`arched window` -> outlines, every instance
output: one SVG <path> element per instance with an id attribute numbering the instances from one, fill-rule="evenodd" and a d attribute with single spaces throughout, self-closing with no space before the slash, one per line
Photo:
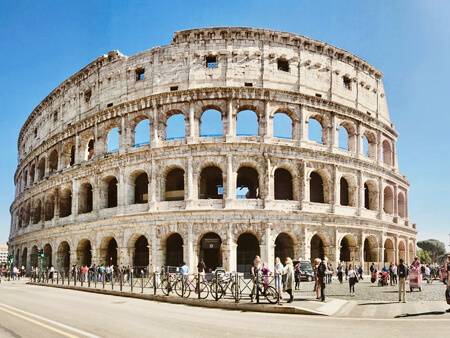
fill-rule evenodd
<path id="1" fill-rule="evenodd" d="M 146 237 L 142 235 L 136 241 L 134 245 L 133 266 L 137 267 L 146 268 L 148 267 L 149 261 L 149 245 L 148 241 Z"/>
<path id="2" fill-rule="evenodd" d="M 110 130 L 107 135 L 107 151 L 108 153 L 117 152 L 119 149 L 119 128 L 114 128 Z"/>
<path id="3" fill-rule="evenodd" d="M 281 261 L 281 262 L 285 262 L 286 258 L 288 257 L 293 258 L 294 256 L 294 243 L 292 238 L 289 234 L 285 233 L 281 233 L 276 237 L 275 242 L 275 250 L 274 248 L 275 257 L 279 257 Z"/>
<path id="4" fill-rule="evenodd" d="M 72 192 L 70 188 L 65 188 L 67 189 L 62 190 L 60 194 L 60 200 L 59 217 L 63 218 L 64 217 L 70 216 L 72 212 Z"/>
<path id="5" fill-rule="evenodd" d="M 80 186 L 79 193 L 79 214 L 88 213 L 92 211 L 93 209 L 93 191 L 92 187 L 90 183 L 85 183 Z"/>
<path id="6" fill-rule="evenodd" d="M 249 274 L 251 271 L 252 263 L 256 255 L 260 255 L 260 244 L 257 238 L 253 234 L 249 233 L 244 233 L 239 236 L 237 243 L 236 255 L 237 263 L 237 272 Z"/>
<path id="7" fill-rule="evenodd" d="M 310 201 L 316 203 L 325 203 L 324 194 L 324 187 L 323 180 L 321 176 L 321 175 L 316 172 L 312 172 L 310 175 Z"/>
<path id="8" fill-rule="evenodd" d="M 222 170 L 219 168 L 214 166 L 210 166 L 203 169 L 200 176 L 200 180 L 199 199 L 223 199 L 223 185 Z"/>
<path id="9" fill-rule="evenodd" d="M 45 175 L 46 160 L 43 156 L 39 161 L 38 168 L 38 180 L 42 180 L 43 179 Z"/>
<path id="10" fill-rule="evenodd" d="M 394 205 L 393 192 L 391 188 L 392 187 L 386 186 L 384 190 L 384 212 L 388 214 L 393 214 L 394 210 Z"/>
<path id="11" fill-rule="evenodd" d="M 399 192 L 398 197 L 398 213 L 401 218 L 406 218 L 406 205 L 405 196 L 403 192 Z"/>
<path id="12" fill-rule="evenodd" d="M 184 200 L 184 170 L 180 168 L 173 169 L 167 174 L 165 182 L 165 201 L 173 201 Z"/>
<path id="13" fill-rule="evenodd" d="M 183 114 L 181 113 L 176 113 L 168 118 L 166 128 L 166 140 L 170 140 L 181 139 L 185 138 L 185 118 Z"/>
<path id="14" fill-rule="evenodd" d="M 54 195 L 52 194 L 46 194 L 45 199 L 45 208 L 44 219 L 45 221 L 49 221 L 53 219 L 54 218 L 55 202 Z"/>
<path id="15" fill-rule="evenodd" d="M 166 243 L 166 255 L 165 264 L 166 266 L 177 267 L 181 266 L 183 259 L 183 240 L 180 234 L 174 233 L 167 238 Z"/>
<path id="16" fill-rule="evenodd" d="M 283 168 L 277 168 L 274 173 L 274 196 L 275 200 L 293 200 L 293 181 L 292 176 L 289 171 Z"/>
<path id="17" fill-rule="evenodd" d="M 281 112 L 278 112 L 274 114 L 273 119 L 273 136 L 277 138 L 290 139 L 294 138 L 293 137 L 293 122 L 289 115 L 285 113 Z"/>
<path id="18" fill-rule="evenodd" d="M 30 175 L 29 183 L 30 185 L 34 184 L 35 178 L 35 165 L 33 165 L 35 164 L 31 165 L 30 171 L 29 175 Z"/>
<path id="19" fill-rule="evenodd" d="M 343 177 L 341 177 L 340 182 L 340 205 L 345 206 L 349 206 L 349 186 L 347 180 Z"/>
<path id="20" fill-rule="evenodd" d="M 41 222 L 42 218 L 42 212 L 41 201 L 39 200 L 37 200 L 33 211 L 32 223 L 35 224 L 37 224 Z"/>
<path id="21" fill-rule="evenodd" d="M 58 170 L 58 153 L 55 148 L 55 150 L 52 151 L 49 157 L 49 169 L 50 173 L 52 173 Z"/>
<path id="22" fill-rule="evenodd" d="M 149 182 L 147 173 L 143 172 L 136 176 L 136 177 L 134 181 L 134 203 L 136 204 L 140 204 L 147 203 L 148 201 L 148 184 Z"/>
<path id="23" fill-rule="evenodd" d="M 212 137 L 223 136 L 222 115 L 220 111 L 212 109 L 208 109 L 203 112 L 201 116 L 200 123 L 200 137 Z"/>
<path id="24" fill-rule="evenodd" d="M 117 178 L 113 176 L 109 176 L 104 179 L 103 181 L 104 197 L 103 195 L 104 200 L 103 205 L 104 208 L 112 208 L 117 207 L 118 197 L 117 192 L 118 182 Z"/>
<path id="25" fill-rule="evenodd" d="M 150 144 L 150 123 L 148 119 L 144 119 L 137 124 L 134 130 L 134 147 L 138 147 Z"/>
<path id="26" fill-rule="evenodd" d="M 349 133 L 347 129 L 342 125 L 341 125 L 338 130 L 339 138 L 339 148 L 346 150 L 350 150 L 349 143 Z"/>
<path id="27" fill-rule="evenodd" d="M 378 193 L 375 182 L 370 181 L 368 181 L 364 183 L 364 207 L 369 210 L 377 210 L 378 200 Z"/>
<path id="28" fill-rule="evenodd" d="M 87 144 L 85 159 L 88 160 L 89 160 L 94 156 L 94 152 L 95 142 L 93 139 L 90 139 Z"/>
<path id="29" fill-rule="evenodd" d="M 241 110 L 237 115 L 237 123 L 236 130 L 237 136 L 257 136 L 259 133 L 259 126 L 258 117 L 255 111 L 251 110 Z"/>
<path id="30" fill-rule="evenodd" d="M 382 144 L 383 150 L 383 163 L 385 163 L 387 165 L 392 165 L 393 160 L 392 155 L 392 150 L 390 142 L 386 140 L 384 140 Z"/>
<path id="31" fill-rule="evenodd" d="M 315 118 L 313 117 L 308 120 L 308 136 L 309 140 L 315 142 L 319 144 L 325 144 L 324 133 L 322 124 Z"/>
<path id="32" fill-rule="evenodd" d="M 257 171 L 253 168 L 244 166 L 239 169 L 237 173 L 237 187 L 236 191 L 238 199 L 253 199 L 260 198 L 259 185 L 259 176 Z"/>
<path id="33" fill-rule="evenodd" d="M 367 157 L 370 157 L 370 146 L 369 141 L 366 135 L 363 135 L 362 138 L 362 154 Z"/>

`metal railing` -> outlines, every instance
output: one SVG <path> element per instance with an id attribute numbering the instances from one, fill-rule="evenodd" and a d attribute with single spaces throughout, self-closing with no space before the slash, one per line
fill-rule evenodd
<path id="1" fill-rule="evenodd" d="M 148 267 L 135 267 L 131 269 L 119 269 L 112 271 L 97 270 L 81 271 L 77 269 L 69 272 L 61 271 L 33 273 L 30 281 L 37 283 L 73 286 L 116 291 L 188 298 L 206 299 L 218 301 L 233 301 L 237 303 L 243 300 L 259 303 L 279 303 L 281 296 L 275 286 L 275 280 L 273 276 L 247 276 L 242 273 L 228 272 L 219 269 L 212 273 L 199 273 L 183 275 L 179 272 L 172 272 L 168 269 L 162 272 L 148 272 Z"/>

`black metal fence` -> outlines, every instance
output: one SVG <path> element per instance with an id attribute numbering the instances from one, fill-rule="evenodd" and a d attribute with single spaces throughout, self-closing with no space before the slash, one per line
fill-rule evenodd
<path id="1" fill-rule="evenodd" d="M 166 269 L 162 272 L 149 272 L 146 267 L 135 267 L 131 269 L 121 269 L 105 271 L 80 271 L 76 269 L 70 272 L 60 271 L 33 273 L 30 280 L 37 283 L 73 286 L 137 293 L 213 300 L 217 301 L 224 300 L 239 302 L 243 300 L 259 303 L 280 303 L 280 291 L 281 278 L 272 276 L 250 276 L 240 273 L 217 270 L 212 273 L 200 273 L 183 275 L 178 271 Z"/>

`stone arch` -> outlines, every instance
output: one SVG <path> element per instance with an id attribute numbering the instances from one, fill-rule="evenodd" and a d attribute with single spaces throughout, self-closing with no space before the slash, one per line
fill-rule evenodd
<path id="1" fill-rule="evenodd" d="M 294 121 L 288 113 L 284 111 L 276 111 L 273 115 L 273 136 L 277 138 L 290 139 L 294 139 Z"/>
<path id="2" fill-rule="evenodd" d="M 66 187 L 66 188 L 61 189 L 59 195 L 59 202 L 60 204 L 59 209 L 59 217 L 62 218 L 70 216 L 72 213 L 72 191 L 70 187 Z"/>
<path id="3" fill-rule="evenodd" d="M 134 199 L 128 204 L 143 204 L 148 203 L 149 198 L 148 191 L 149 180 L 147 172 L 143 170 L 137 170 L 130 175 L 130 179 L 132 188 L 132 192 L 129 196 Z"/>
<path id="4" fill-rule="evenodd" d="M 164 242 L 165 254 L 165 265 L 168 266 L 180 267 L 183 261 L 183 248 L 184 242 L 182 237 L 178 232 L 173 232 L 167 236 Z"/>
<path id="5" fill-rule="evenodd" d="M 198 246 L 199 250 L 199 261 L 203 260 L 206 267 L 206 271 L 214 271 L 217 267 L 221 267 L 223 259 L 222 254 L 222 240 L 220 236 L 215 232 L 207 232 L 199 237 L 199 242 Z"/>
<path id="6" fill-rule="evenodd" d="M 44 219 L 45 221 L 49 221 L 53 219 L 54 218 L 55 208 L 55 196 L 53 192 L 49 193 L 46 193 L 45 198 L 45 204 Z"/>
<path id="7" fill-rule="evenodd" d="M 63 166 L 66 168 L 73 166 L 75 163 L 75 153 L 76 151 L 75 146 L 72 141 L 70 141 L 65 143 L 63 147 L 62 156 Z"/>
<path id="8" fill-rule="evenodd" d="M 133 237 L 137 237 L 134 241 L 134 242 L 132 246 L 133 250 L 133 254 L 132 256 L 133 258 L 132 263 L 134 267 L 148 267 L 149 265 L 149 255 L 150 249 L 149 251 L 150 246 L 147 237 L 143 235 L 138 235 L 140 236 L 135 236 Z"/>
<path id="9" fill-rule="evenodd" d="M 250 232 L 245 232 L 240 234 L 237 240 L 237 244 L 236 261 L 237 272 L 250 273 L 253 262 L 256 255 L 260 255 L 260 244 L 258 239 L 255 235 Z"/>
<path id="10" fill-rule="evenodd" d="M 350 234 L 346 234 L 348 235 L 343 236 L 340 241 L 340 253 L 339 260 L 342 262 L 350 262 L 355 261 L 357 252 L 356 253 L 357 247 L 357 242 L 354 236 Z"/>
<path id="11" fill-rule="evenodd" d="M 392 187 L 388 186 L 387 185 L 384 189 L 383 194 L 384 201 L 383 205 L 383 209 L 385 213 L 392 215 L 394 212 L 394 195 Z"/>
<path id="12" fill-rule="evenodd" d="M 217 166 L 207 166 L 202 169 L 200 174 L 199 187 L 199 199 L 223 199 L 223 174 L 221 168 Z"/>
<path id="13" fill-rule="evenodd" d="M 100 256 L 100 262 L 106 265 L 110 265 L 117 266 L 118 264 L 118 244 L 116 240 L 113 236 L 107 236 L 102 239 L 99 250 Z"/>
<path id="14" fill-rule="evenodd" d="M 34 204 L 34 208 L 32 214 L 32 222 L 33 224 L 37 224 L 41 222 L 42 220 L 42 203 L 40 199 L 37 199 Z"/>
<path id="15" fill-rule="evenodd" d="M 66 241 L 62 241 L 59 245 L 57 251 L 57 269 L 66 272 L 64 273 L 68 273 L 70 269 L 70 246 L 68 242 Z"/>
<path id="16" fill-rule="evenodd" d="M 22 250 L 21 261 L 21 265 L 25 267 L 26 269 L 27 267 L 28 251 L 27 247 L 24 247 Z"/>
<path id="17" fill-rule="evenodd" d="M 310 244 L 310 258 L 312 262 L 315 258 L 325 259 L 324 258 L 326 257 L 327 253 L 326 247 L 327 247 L 324 236 L 317 233 L 311 237 Z"/>
<path id="18" fill-rule="evenodd" d="M 101 181 L 101 185 L 100 187 L 102 196 L 101 201 L 101 208 L 112 208 L 117 207 L 118 203 L 118 182 L 117 177 L 113 175 L 105 176 Z"/>
<path id="19" fill-rule="evenodd" d="M 116 127 L 109 129 L 106 135 L 106 151 L 109 153 L 113 153 L 118 151 L 119 150 L 120 142 L 120 129 L 117 127 Z"/>
<path id="20" fill-rule="evenodd" d="M 35 267 L 34 268 L 38 267 L 38 255 L 39 251 L 37 245 L 33 245 L 31 249 L 30 256 L 30 263 L 31 267 Z"/>
<path id="21" fill-rule="evenodd" d="M 274 172 L 274 200 L 294 200 L 293 185 L 293 177 L 291 173 L 288 169 L 282 168 L 277 168 Z"/>
<path id="22" fill-rule="evenodd" d="M 44 256 L 43 267 L 46 268 L 50 268 L 52 265 L 52 257 L 53 251 L 52 246 L 48 243 L 46 244 L 45 244 L 43 248 Z"/>
<path id="23" fill-rule="evenodd" d="M 364 205 L 365 209 L 376 211 L 374 210 L 378 210 L 378 200 L 379 202 L 378 196 L 379 192 L 378 191 L 378 186 L 376 182 L 372 180 L 367 180 L 364 184 Z"/>
<path id="24" fill-rule="evenodd" d="M 415 255 L 414 244 L 411 242 L 409 242 L 408 247 L 408 256 L 411 261 L 412 259 Z"/>
<path id="25" fill-rule="evenodd" d="M 78 243 L 76 252 L 77 256 L 77 264 L 80 266 L 85 266 L 83 265 L 91 266 L 92 262 L 92 245 L 90 240 L 88 239 L 81 239 Z"/>
<path id="26" fill-rule="evenodd" d="M 393 163 L 393 155 L 392 146 L 390 142 L 391 141 L 385 140 L 382 143 L 383 159 L 383 163 L 387 165 L 392 165 Z"/>
<path id="27" fill-rule="evenodd" d="M 95 142 L 94 138 L 92 138 L 88 140 L 86 144 L 86 147 L 84 159 L 87 160 L 88 160 L 92 159 L 95 154 Z"/>
<path id="28" fill-rule="evenodd" d="M 404 193 L 400 191 L 398 194 L 398 214 L 401 218 L 405 219 L 406 217 L 406 202 L 405 195 Z"/>
<path id="29" fill-rule="evenodd" d="M 368 235 L 364 240 L 363 249 L 364 262 L 369 263 L 376 263 L 379 261 L 378 252 L 378 241 L 376 237 L 372 235 Z"/>
<path id="30" fill-rule="evenodd" d="M 294 249 L 294 240 L 291 235 L 285 232 L 280 232 L 282 233 L 279 233 L 275 240 L 274 257 L 279 257 L 283 263 L 283 265 L 287 257 L 291 257 L 294 261 L 296 257 L 293 255 L 295 254 Z"/>
<path id="31" fill-rule="evenodd" d="M 85 182 L 80 185 L 79 192 L 79 208 L 78 213 L 81 214 L 88 213 L 92 212 L 93 208 L 93 189 L 92 185 L 88 182 Z"/>
<path id="32" fill-rule="evenodd" d="M 260 182 L 258 170 L 252 166 L 246 165 L 241 165 L 237 171 L 236 190 L 238 200 L 239 199 L 255 199 L 260 198 Z"/>
<path id="33" fill-rule="evenodd" d="M 258 136 L 260 132 L 260 122 L 259 115 L 255 109 L 251 108 L 242 107 L 237 111 L 236 120 L 236 136 Z"/>
<path id="34" fill-rule="evenodd" d="M 133 120 L 134 124 L 132 127 L 132 132 L 131 134 L 133 138 L 132 143 L 134 147 L 139 147 L 150 144 L 151 138 L 151 124 L 150 119 L 146 116 L 141 115 Z"/>
<path id="35" fill-rule="evenodd" d="M 313 170 L 309 176 L 309 194 L 310 202 L 319 203 L 330 203 L 330 197 L 329 180 L 327 175 L 324 170 Z"/>
<path id="36" fill-rule="evenodd" d="M 372 132 L 367 130 L 363 132 L 362 139 L 362 152 L 365 156 L 373 159 L 376 157 L 377 147 L 376 135 Z"/>
<path id="37" fill-rule="evenodd" d="M 52 173 L 57 171 L 58 169 L 58 162 L 59 158 L 58 157 L 58 151 L 55 149 L 53 149 L 50 154 L 49 157 L 49 172 Z"/>
<path id="38" fill-rule="evenodd" d="M 308 140 L 319 144 L 326 145 L 328 144 L 328 121 L 326 117 L 322 114 L 311 114 L 306 120 L 307 126 L 307 130 Z"/>
<path id="39" fill-rule="evenodd" d="M 356 179 L 353 175 L 343 174 L 339 180 L 340 192 L 339 197 L 340 205 L 345 206 L 356 207 L 357 203 L 357 191 L 358 191 Z"/>
<path id="40" fill-rule="evenodd" d="M 168 169 L 166 172 L 164 183 L 165 183 L 164 198 L 167 201 L 175 201 L 184 200 L 185 196 L 185 172 L 183 168 L 176 166 Z"/>
<path id="41" fill-rule="evenodd" d="M 44 156 L 39 159 L 37 170 L 38 170 L 38 180 L 42 180 L 45 176 L 46 166 L 46 159 Z"/>
<path id="42" fill-rule="evenodd" d="M 341 122 L 338 128 L 338 144 L 339 148 L 352 152 L 356 152 L 356 128 L 354 124 L 348 121 L 345 121 Z"/>
<path id="43" fill-rule="evenodd" d="M 186 121 L 186 115 L 183 111 L 179 110 L 172 110 L 166 113 L 166 118 L 164 121 L 165 126 L 164 135 L 163 134 L 165 140 L 171 140 L 184 139 L 186 136 L 186 130 L 187 126 Z"/>
<path id="44" fill-rule="evenodd" d="M 223 114 L 221 110 L 217 108 L 208 107 L 202 111 L 199 121 L 199 127 L 200 133 L 198 134 L 202 137 L 214 137 L 223 136 Z"/>
<path id="45" fill-rule="evenodd" d="M 392 239 L 389 239 L 389 238 L 385 240 L 384 245 L 384 263 L 395 263 L 395 252 L 394 245 Z"/>
<path id="46" fill-rule="evenodd" d="M 400 240 L 398 243 L 398 256 L 399 260 L 402 259 L 403 259 L 406 264 L 410 263 L 406 261 L 406 246 L 403 240 Z"/>

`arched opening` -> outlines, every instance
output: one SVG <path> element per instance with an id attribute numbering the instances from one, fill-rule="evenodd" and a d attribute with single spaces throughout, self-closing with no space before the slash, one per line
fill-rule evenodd
<path id="1" fill-rule="evenodd" d="M 411 261 L 412 259 L 415 255 L 415 252 L 413 243 L 409 243 L 409 257 Z"/>
<path id="2" fill-rule="evenodd" d="M 316 234 L 311 238 L 310 247 L 310 257 L 312 262 L 315 258 L 317 258 L 324 259 L 325 255 L 324 244 L 320 236 Z"/>
<path id="3" fill-rule="evenodd" d="M 58 247 L 57 254 L 57 267 L 58 269 L 63 271 L 68 274 L 70 267 L 70 247 L 67 241 L 62 241 Z"/>
<path id="4" fill-rule="evenodd" d="M 86 266 L 91 266 L 92 256 L 92 252 L 91 254 L 92 249 L 90 240 L 84 239 L 78 243 L 77 250 L 77 265 L 81 266 L 88 265 Z"/>
<path id="5" fill-rule="evenodd" d="M 44 157 L 39 160 L 38 169 L 38 180 L 42 180 L 43 179 L 45 175 L 46 159 Z"/>
<path id="6" fill-rule="evenodd" d="M 348 206 L 350 205 L 349 200 L 349 186 L 347 180 L 343 177 L 341 177 L 340 182 L 340 205 L 344 206 Z"/>
<path id="7" fill-rule="evenodd" d="M 118 246 L 116 241 L 114 237 L 108 237 L 110 238 L 105 238 L 102 242 L 101 249 L 100 247 L 102 261 L 105 265 L 109 265 L 117 266 L 118 251 L 117 253 Z"/>
<path id="8" fill-rule="evenodd" d="M 185 138 L 185 118 L 184 114 L 180 113 L 176 113 L 171 116 L 167 119 L 166 132 L 166 140 L 170 140 L 181 139 Z"/>
<path id="9" fill-rule="evenodd" d="M 285 261 L 288 256 L 294 260 L 297 258 L 294 255 L 294 242 L 291 236 L 286 233 L 281 233 L 276 237 L 275 244 L 275 248 L 274 252 L 276 257 L 274 258 L 279 257 L 283 265 Z"/>
<path id="10" fill-rule="evenodd" d="M 400 192 L 398 195 L 398 213 L 401 218 L 405 219 L 406 217 L 406 207 L 405 196 L 403 192 Z"/>
<path id="11" fill-rule="evenodd" d="M 183 240 L 180 234 L 174 233 L 167 238 L 166 243 L 166 258 L 165 265 L 168 266 L 178 267 L 182 265 L 183 259 Z"/>
<path id="12" fill-rule="evenodd" d="M 320 174 L 314 171 L 310 174 L 310 202 L 319 203 L 325 203 L 324 192 L 324 187 L 323 180 Z"/>
<path id="13" fill-rule="evenodd" d="M 259 125 L 258 116 L 255 111 L 251 110 L 243 110 L 238 112 L 237 116 L 237 120 L 236 131 L 237 136 L 259 136 Z"/>
<path id="14" fill-rule="evenodd" d="M 208 109 L 203 112 L 200 119 L 200 137 L 212 137 L 223 136 L 222 115 L 220 111 L 212 109 Z"/>
<path id="15" fill-rule="evenodd" d="M 103 203 L 102 203 L 104 208 L 112 208 L 117 207 L 118 201 L 118 181 L 116 177 L 114 176 L 109 176 L 104 179 L 103 180 Z"/>
<path id="16" fill-rule="evenodd" d="M 260 198 L 259 185 L 259 178 L 258 171 L 251 167 L 244 166 L 238 169 L 237 176 L 237 186 L 236 193 L 238 199 L 253 199 Z"/>
<path id="17" fill-rule="evenodd" d="M 382 144 L 383 152 L 383 163 L 385 163 L 387 165 L 392 165 L 393 160 L 392 155 L 392 148 L 390 142 L 386 140 L 384 140 Z"/>
<path id="18" fill-rule="evenodd" d="M 47 194 L 45 198 L 45 215 L 44 219 L 45 221 L 49 221 L 53 219 L 54 217 L 55 203 L 55 199 L 53 194 Z"/>
<path id="19" fill-rule="evenodd" d="M 28 185 L 28 172 L 26 169 L 23 174 L 23 187 L 27 187 Z"/>
<path id="20" fill-rule="evenodd" d="M 20 249 L 17 249 L 16 252 L 14 260 L 14 265 L 17 265 L 15 266 L 20 267 L 19 261 L 20 257 Z"/>
<path id="21" fill-rule="evenodd" d="M 367 131 L 363 134 L 362 139 L 362 152 L 364 156 L 371 158 L 375 158 L 377 149 L 376 148 L 376 136 L 372 133 Z"/>
<path id="22" fill-rule="evenodd" d="M 49 169 L 50 173 L 56 172 L 58 169 L 58 153 L 55 148 L 55 150 L 52 151 L 49 157 Z"/>
<path id="23" fill-rule="evenodd" d="M 200 243 L 200 248 L 199 259 L 204 261 L 206 267 L 206 271 L 213 271 L 218 267 L 222 267 L 221 239 L 219 235 L 212 232 L 210 232 L 202 236 Z"/>
<path id="24" fill-rule="evenodd" d="M 239 236 L 237 243 L 237 251 L 236 255 L 237 263 L 237 272 L 247 273 L 247 274 L 251 272 L 251 266 L 253 265 L 253 261 L 256 255 L 260 255 L 260 247 L 258 239 L 253 234 L 249 233 L 244 233 Z"/>
<path id="25" fill-rule="evenodd" d="M 343 237 L 340 243 L 340 253 L 339 260 L 342 262 L 351 262 L 355 260 L 356 250 L 356 242 L 354 238 L 350 235 L 345 235 L 347 236 Z"/>
<path id="26" fill-rule="evenodd" d="M 43 262 L 42 264 L 44 268 L 48 268 L 52 266 L 52 248 L 50 244 L 46 244 L 43 249 L 44 255 Z"/>
<path id="27" fill-rule="evenodd" d="M 69 162 L 69 166 L 73 166 L 75 163 L 75 147 L 73 144 L 70 148 L 70 155 Z"/>
<path id="28" fill-rule="evenodd" d="M 94 152 L 95 142 L 93 139 L 90 139 L 87 144 L 85 159 L 88 160 L 89 160 L 94 156 Z"/>
<path id="29" fill-rule="evenodd" d="M 406 261 L 406 250 L 405 243 L 402 241 L 401 240 L 398 244 L 398 257 L 399 259 L 403 259 L 406 264 L 408 264 L 410 263 Z"/>
<path id="30" fill-rule="evenodd" d="M 321 122 L 317 119 L 315 117 L 311 117 L 308 121 L 308 136 L 309 140 L 315 142 L 319 144 L 325 144 L 325 138 L 324 129 Z"/>
<path id="31" fill-rule="evenodd" d="M 150 123 L 148 119 L 145 119 L 141 121 L 135 126 L 134 133 L 134 147 L 138 147 L 150 144 L 150 136 L 151 138 L 150 129 Z"/>
<path id="32" fill-rule="evenodd" d="M 393 192 L 391 188 L 392 187 L 386 186 L 384 190 L 384 205 L 383 209 L 385 213 L 392 215 L 394 211 L 394 203 Z"/>
<path id="33" fill-rule="evenodd" d="M 119 139 L 120 135 L 119 128 L 116 127 L 116 128 L 111 129 L 107 134 L 107 152 L 110 153 L 117 152 L 119 149 Z"/>
<path id="34" fill-rule="evenodd" d="M 146 237 L 142 235 L 135 241 L 134 249 L 133 266 L 138 267 L 147 267 L 149 264 L 149 245 L 148 241 Z"/>
<path id="35" fill-rule="evenodd" d="M 273 136 L 277 138 L 289 139 L 293 139 L 293 122 L 289 115 L 283 112 L 278 112 L 274 114 L 273 119 Z"/>
<path id="36" fill-rule="evenodd" d="M 30 263 L 31 267 L 35 267 L 34 268 L 38 267 L 38 247 L 35 245 L 34 245 L 31 250 L 30 259 Z"/>
<path id="37" fill-rule="evenodd" d="M 137 204 L 141 204 L 148 203 L 148 186 L 149 182 L 147 173 L 143 172 L 136 176 L 136 177 L 134 181 L 134 203 Z"/>
<path id="38" fill-rule="evenodd" d="M 293 200 L 293 181 L 291 173 L 287 170 L 283 168 L 277 168 L 274 173 L 274 196 L 275 200 Z"/>
<path id="39" fill-rule="evenodd" d="M 33 211 L 32 223 L 35 224 L 37 224 L 41 222 L 42 218 L 42 205 L 40 200 L 37 200 Z"/>
<path id="40" fill-rule="evenodd" d="M 222 170 L 219 168 L 214 166 L 210 166 L 205 168 L 201 171 L 200 180 L 199 199 L 223 199 L 223 185 Z"/>
<path id="41" fill-rule="evenodd" d="M 72 212 L 72 192 L 70 188 L 65 188 L 67 189 L 63 189 L 60 193 L 60 200 L 59 217 L 63 218 L 66 217 L 70 216 Z"/>
<path id="42" fill-rule="evenodd" d="M 28 252 L 26 247 L 25 247 L 22 252 L 21 261 L 21 265 L 25 267 L 26 269 L 27 267 L 27 258 Z"/>
<path id="43" fill-rule="evenodd" d="M 392 240 L 388 239 L 386 239 L 384 245 L 384 263 L 395 263 L 394 246 Z"/>
<path id="44" fill-rule="evenodd" d="M 367 263 L 377 263 L 378 261 L 378 244 L 377 239 L 373 236 L 368 236 L 364 241 L 364 245 L 363 249 L 364 251 L 363 256 L 364 254 L 364 262 Z"/>
<path id="45" fill-rule="evenodd" d="M 344 125 L 341 125 L 338 130 L 338 142 L 339 148 L 345 150 L 349 151 L 350 149 L 349 137 L 349 133 L 348 131 Z"/>
<path id="46" fill-rule="evenodd" d="M 30 169 L 29 176 L 29 183 L 31 186 L 34 182 L 35 178 L 35 166 L 36 165 L 32 164 Z"/>
<path id="47" fill-rule="evenodd" d="M 93 208 L 93 191 L 92 187 L 90 183 L 85 183 L 80 186 L 79 193 L 79 214 L 89 213 L 92 212 Z"/>
<path id="48" fill-rule="evenodd" d="M 184 200 L 184 170 L 180 168 L 174 168 L 166 174 L 165 187 L 165 201 L 175 201 Z"/>

